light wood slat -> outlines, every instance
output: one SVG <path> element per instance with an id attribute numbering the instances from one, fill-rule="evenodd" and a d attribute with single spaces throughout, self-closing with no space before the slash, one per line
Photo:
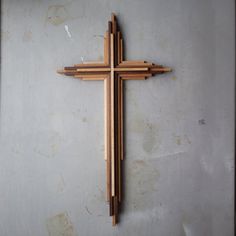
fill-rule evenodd
<path id="1" fill-rule="evenodd" d="M 114 93 L 115 83 L 114 72 L 113 67 L 114 69 L 114 35 L 112 34 L 110 34 L 110 42 L 111 48 L 110 52 L 111 74 L 110 81 L 111 79 L 111 195 L 114 196 L 115 196 L 115 122 L 114 118 L 115 118 L 114 104 L 115 100 Z"/>
<path id="2" fill-rule="evenodd" d="M 108 137 L 107 150 L 108 155 L 107 164 L 107 172 L 108 176 L 107 183 L 107 198 L 109 201 L 111 206 L 111 81 L 109 76 L 108 78 L 107 83 L 107 117 L 108 121 L 107 126 L 107 139 Z M 111 209 L 111 207 L 110 206 L 110 211 Z"/>
<path id="3" fill-rule="evenodd" d="M 121 62 L 124 64 L 142 64 L 146 63 L 146 61 L 136 60 L 130 60 L 128 61 L 126 60 Z"/>
<path id="4" fill-rule="evenodd" d="M 120 47 L 121 47 L 120 51 L 121 55 L 120 58 L 121 56 L 121 64 L 124 59 L 124 50 L 123 52 L 124 48 L 124 43 L 121 35 L 120 43 Z"/>
<path id="5" fill-rule="evenodd" d="M 124 76 L 120 77 L 123 79 L 121 80 L 144 80 L 147 78 L 145 77 L 122 77 Z"/>
<path id="6" fill-rule="evenodd" d="M 118 142 L 118 174 L 118 201 L 121 202 L 121 118 L 122 120 L 121 113 L 121 95 L 122 97 L 121 90 L 121 81 L 122 81 L 118 75 L 118 79 L 118 110 Z"/>
<path id="7" fill-rule="evenodd" d="M 118 216 L 114 215 L 112 217 L 112 226 L 115 226 L 117 223 L 117 217 Z"/>
<path id="8" fill-rule="evenodd" d="M 110 72 L 110 68 L 82 68 L 80 69 L 75 70 L 78 72 Z"/>
<path id="9" fill-rule="evenodd" d="M 120 64 L 122 60 L 121 59 L 121 44 L 120 39 L 121 41 L 120 34 L 121 36 L 120 31 L 118 31 L 117 34 L 117 49 L 118 47 L 117 52 L 117 63 Z"/>
<path id="10" fill-rule="evenodd" d="M 57 69 L 57 73 L 62 74 L 66 73 L 67 71 L 63 69 L 59 69 L 58 71 Z M 75 71 L 76 73 L 76 70 Z"/>
<path id="11" fill-rule="evenodd" d="M 103 63 L 105 62 L 100 62 L 97 61 L 93 62 L 89 63 L 91 62 L 87 62 L 79 64 L 75 64 L 74 67 L 80 68 L 93 67 L 99 67 L 97 68 L 107 66 L 107 65 Z"/>
<path id="12" fill-rule="evenodd" d="M 151 72 L 170 72 L 173 70 L 170 68 L 166 67 L 160 68 L 162 67 L 152 67 L 151 70 Z"/>
<path id="13" fill-rule="evenodd" d="M 117 224 L 118 216 L 117 218 L 118 214 L 118 199 L 116 195 L 113 199 L 114 213 L 112 217 L 112 224 L 113 226 Z"/>
<path id="14" fill-rule="evenodd" d="M 78 76 L 90 78 L 91 77 L 95 77 L 96 76 L 98 78 L 103 78 L 108 76 L 110 74 L 106 73 L 102 73 L 98 74 L 94 73 L 90 73 L 84 74 L 86 73 L 81 73 L 77 72 L 74 76 L 74 77 L 78 77 Z"/>
<path id="15" fill-rule="evenodd" d="M 137 68 L 147 67 L 149 68 L 153 66 L 153 64 L 151 63 L 146 63 L 148 62 L 144 63 L 125 63 L 121 62 L 117 67 L 120 68 L 124 68 L 122 67 L 127 68 L 139 67 Z"/>
<path id="16" fill-rule="evenodd" d="M 96 75 L 86 75 L 82 74 L 84 75 L 76 75 L 73 77 L 78 78 L 82 80 L 86 80 L 90 81 L 88 80 L 95 81 L 101 81 L 105 79 L 106 77 L 107 79 L 107 75 L 98 75 L 100 76 Z"/>
<path id="17" fill-rule="evenodd" d="M 109 61 L 109 54 L 108 56 L 109 53 L 108 42 L 109 44 L 108 39 L 108 32 L 106 31 L 104 39 L 104 63 L 108 65 Z"/>
<path id="18" fill-rule="evenodd" d="M 150 68 L 143 67 L 129 68 L 116 67 L 115 69 L 114 67 L 114 71 L 119 72 L 124 72 L 128 71 L 129 72 L 138 71 L 142 72 L 140 71 L 148 71 L 149 69 Z"/>
<path id="19" fill-rule="evenodd" d="M 109 115 L 110 117 L 109 110 L 110 112 L 109 105 L 110 93 L 109 89 L 109 85 L 110 81 L 107 77 L 104 81 L 104 136 L 105 138 L 104 143 L 104 147 L 106 164 L 107 168 L 106 169 L 106 174 L 107 180 L 106 178 L 107 184 L 106 188 L 107 190 L 107 201 L 111 200 L 110 199 L 110 144 L 109 123 Z"/>
<path id="20" fill-rule="evenodd" d="M 120 135 L 121 133 L 120 141 L 121 139 L 120 144 L 121 144 L 120 148 L 121 152 L 120 150 L 121 154 L 121 160 L 125 159 L 124 158 L 124 152 L 123 137 L 123 81 L 121 77 L 120 78 L 120 97 L 121 95 L 120 102 Z"/>
<path id="21" fill-rule="evenodd" d="M 150 73 L 123 73 L 119 75 L 123 78 L 124 77 L 131 77 L 129 78 L 136 77 L 141 77 L 139 78 L 144 77 L 148 77 L 153 75 Z"/>
<path id="22" fill-rule="evenodd" d="M 108 116 L 107 111 L 107 98 L 108 100 L 107 95 L 107 79 L 108 78 L 104 79 L 104 160 L 108 161 L 107 160 L 107 154 L 108 156 L 107 149 L 107 144 L 108 140 L 107 133 L 107 121 L 108 123 L 107 114 Z"/>
<path id="23" fill-rule="evenodd" d="M 117 26 L 116 17 L 114 13 L 113 12 L 111 17 L 112 21 L 112 32 L 114 35 L 117 31 Z"/>
<path id="24" fill-rule="evenodd" d="M 85 78 L 87 77 L 83 78 L 82 76 L 81 80 L 94 81 L 98 80 L 96 81 L 104 80 L 104 78 L 94 78 L 96 77 L 92 78 L 93 77 L 89 78 Z"/>

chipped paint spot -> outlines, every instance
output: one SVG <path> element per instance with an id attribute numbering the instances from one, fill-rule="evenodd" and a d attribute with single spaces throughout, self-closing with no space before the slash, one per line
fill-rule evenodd
<path id="1" fill-rule="evenodd" d="M 47 227 L 49 235 L 50 236 L 76 236 L 76 234 L 73 226 L 71 222 L 67 213 L 65 212 L 52 217 L 47 220 Z"/>
<path id="2" fill-rule="evenodd" d="M 85 206 L 86 211 L 89 215 L 93 215 L 92 214 L 89 210 L 87 206 Z"/>
<path id="3" fill-rule="evenodd" d="M 64 5 L 52 5 L 54 6 L 49 6 L 47 13 L 47 21 L 53 25 L 57 26 L 65 22 L 68 18 L 68 14 Z"/>
<path id="4" fill-rule="evenodd" d="M 175 80 L 178 78 L 175 76 L 174 76 L 170 79 Z"/>
<path id="5" fill-rule="evenodd" d="M 69 30 L 69 29 L 68 25 L 65 25 L 64 27 L 67 34 L 69 38 L 72 38 L 72 36 Z"/>
<path id="6" fill-rule="evenodd" d="M 201 125 L 205 125 L 206 123 L 204 119 L 200 119 L 199 121 L 198 119 L 198 124 Z"/>

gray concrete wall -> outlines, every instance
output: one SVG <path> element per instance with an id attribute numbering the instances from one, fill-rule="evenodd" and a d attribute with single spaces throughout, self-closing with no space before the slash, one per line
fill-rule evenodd
<path id="1" fill-rule="evenodd" d="M 2 0 L 2 48 L 0 122 L 1 145 L 0 152 L 0 236 L 7 236 L 91 236 L 206 236 L 233 236 L 234 122 L 234 0 L 228 0 L 98 0 L 94 1 L 78 0 L 36 0 Z M 112 227 L 105 198 L 105 163 L 103 159 L 103 82 L 86 82 L 58 75 L 54 71 L 63 66 L 81 62 L 81 57 L 85 60 L 98 60 L 103 58 L 103 37 L 111 12 L 116 12 L 123 31 L 126 44 L 126 55 L 128 59 L 141 59 L 163 64 L 175 68 L 173 73 L 155 77 L 145 81 L 130 81 L 125 84 L 125 101 L 126 105 L 125 118 L 126 131 L 125 180 L 125 195 L 123 211 L 118 227 Z"/>

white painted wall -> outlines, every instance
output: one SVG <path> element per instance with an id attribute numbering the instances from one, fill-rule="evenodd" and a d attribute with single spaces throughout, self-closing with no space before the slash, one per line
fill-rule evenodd
<path id="1" fill-rule="evenodd" d="M 73 236 L 128 236 L 223 236 L 233 236 L 234 117 L 234 1 L 230 0 L 94 0 L 57 0 L 2 0 L 2 46 L 0 122 L 1 145 L 0 152 L 0 236 Z M 81 62 L 81 57 L 85 60 L 98 60 L 103 58 L 103 37 L 111 12 L 117 13 L 126 43 L 126 54 L 128 59 L 141 59 L 163 64 L 174 68 L 175 72 L 143 81 L 131 81 L 126 83 L 125 97 L 126 109 L 125 116 L 126 132 L 125 181 L 125 199 L 120 223 L 116 228 L 112 227 L 105 198 L 105 163 L 103 159 L 103 82 L 86 82 L 58 75 L 55 71 L 59 68 Z"/>

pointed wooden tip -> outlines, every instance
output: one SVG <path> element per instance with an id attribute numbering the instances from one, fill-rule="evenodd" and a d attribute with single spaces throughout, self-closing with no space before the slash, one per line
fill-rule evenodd
<path id="1" fill-rule="evenodd" d="M 117 222 L 117 217 L 118 216 L 114 215 L 112 217 L 112 226 L 116 226 Z"/>
<path id="2" fill-rule="evenodd" d="M 158 66 L 155 66 L 151 67 L 151 72 L 156 74 L 161 73 L 163 73 L 172 72 L 172 68 L 168 67 Z"/>
<path id="3" fill-rule="evenodd" d="M 116 14 L 113 12 L 112 11 L 111 18 L 113 20 L 117 19 L 116 18 Z"/>
<path id="4" fill-rule="evenodd" d="M 172 68 L 168 67 L 164 67 L 166 68 L 163 68 L 163 72 L 172 72 L 173 71 Z"/>
<path id="5" fill-rule="evenodd" d="M 62 69 L 60 69 L 56 71 L 58 72 L 56 73 L 60 74 L 64 74 L 65 71 Z"/>

